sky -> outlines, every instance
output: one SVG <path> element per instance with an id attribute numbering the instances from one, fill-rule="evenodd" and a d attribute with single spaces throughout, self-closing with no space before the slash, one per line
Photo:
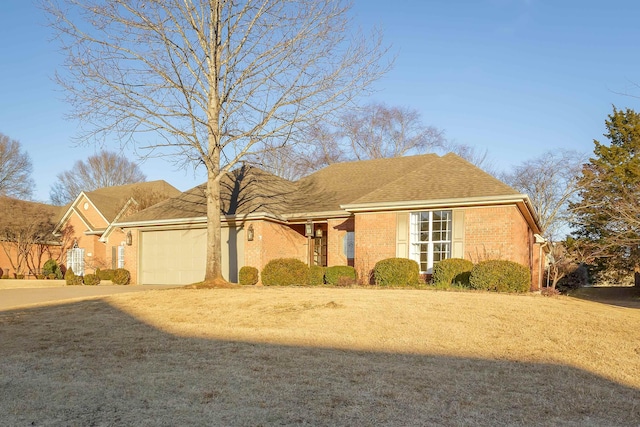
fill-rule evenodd
<path id="1" fill-rule="evenodd" d="M 367 33 L 374 26 L 380 28 L 395 60 L 392 70 L 375 85 L 376 93 L 362 102 L 374 101 L 413 109 L 419 112 L 424 124 L 442 129 L 449 140 L 474 147 L 482 153 L 486 150 L 495 170 L 502 171 L 552 150 L 567 149 L 592 154 L 594 138 L 603 142 L 604 123 L 614 107 L 639 109 L 640 83 L 640 24 L 640 3 L 636 0 L 435 0 L 353 0 L 353 24 Z M 75 144 L 74 140 L 79 124 L 64 118 L 70 109 L 52 78 L 63 60 L 54 43 L 43 13 L 32 0 L 0 0 L 0 132 L 20 142 L 33 164 L 34 200 L 47 201 L 57 174 L 72 168 L 74 163 L 98 152 L 102 147 Z M 139 164 L 149 180 L 163 179 L 181 190 L 186 190 L 205 181 L 205 170 L 177 169 L 166 159 L 150 159 Z M 122 152 L 132 161 L 138 160 L 130 148 Z M 104 148 L 119 151 L 121 146 L 114 141 Z"/>

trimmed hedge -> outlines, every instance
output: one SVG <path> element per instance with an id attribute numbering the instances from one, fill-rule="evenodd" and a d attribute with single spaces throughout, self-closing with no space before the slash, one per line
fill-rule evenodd
<path id="1" fill-rule="evenodd" d="M 55 279 L 63 279 L 63 274 L 56 260 L 50 259 L 45 262 L 43 266 L 42 273 L 44 276 L 51 277 L 52 273 L 55 277 Z"/>
<path id="2" fill-rule="evenodd" d="M 97 268 L 95 274 L 102 280 L 107 280 L 111 281 L 113 279 L 114 271 L 116 270 L 110 269 L 104 269 L 102 270 Z"/>
<path id="3" fill-rule="evenodd" d="M 417 286 L 420 282 L 420 272 L 418 263 L 416 261 L 404 258 L 389 258 L 376 263 L 373 271 L 375 284 L 379 286 Z"/>
<path id="4" fill-rule="evenodd" d="M 64 280 L 66 281 L 66 285 L 69 286 L 74 286 L 81 285 L 83 284 L 83 280 L 81 276 L 78 276 L 74 273 L 72 268 L 68 268 L 65 273 Z"/>
<path id="5" fill-rule="evenodd" d="M 470 277 L 470 284 L 472 288 L 482 290 L 502 292 L 528 292 L 532 283 L 529 268 L 515 262 L 504 260 L 488 260 L 480 262 L 473 267 Z"/>
<path id="6" fill-rule="evenodd" d="M 357 279 L 356 272 L 355 268 L 348 266 L 330 266 L 332 267 L 327 267 L 324 276 L 324 280 L 326 284 L 330 285 L 334 285 L 347 286 L 350 284 L 355 284 Z"/>
<path id="7" fill-rule="evenodd" d="M 324 284 L 325 272 L 326 268 L 321 266 L 314 265 L 309 268 L 309 273 L 308 284 L 312 286 L 318 286 Z"/>
<path id="8" fill-rule="evenodd" d="M 97 275 L 93 274 L 88 274 L 84 276 L 84 284 L 90 286 L 96 286 L 100 284 L 100 279 Z"/>
<path id="9" fill-rule="evenodd" d="M 290 258 L 280 258 L 269 261 L 262 270 L 261 276 L 263 285 L 268 286 L 280 286 L 303 285 L 307 285 L 309 278 L 309 267 L 303 262 L 298 259 Z"/>
<path id="10" fill-rule="evenodd" d="M 257 268 L 248 266 L 243 266 L 239 272 L 239 284 L 249 286 L 255 285 L 258 281 L 259 277 L 259 272 Z"/>
<path id="11" fill-rule="evenodd" d="M 128 285 L 130 282 L 130 273 L 129 271 L 125 269 L 120 268 L 115 270 L 113 274 L 112 283 L 116 285 Z"/>
<path id="12" fill-rule="evenodd" d="M 450 258 L 437 262 L 433 268 L 432 283 L 438 287 L 447 287 L 452 284 L 459 284 L 465 287 L 470 287 L 470 274 L 474 265 L 471 261 L 459 258 Z"/>

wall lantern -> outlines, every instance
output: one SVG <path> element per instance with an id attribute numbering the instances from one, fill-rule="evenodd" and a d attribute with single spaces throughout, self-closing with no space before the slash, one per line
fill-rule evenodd
<path id="1" fill-rule="evenodd" d="M 317 238 L 321 238 L 323 235 L 323 231 L 322 229 L 318 229 L 315 231 L 315 235 Z"/>
<path id="2" fill-rule="evenodd" d="M 252 224 L 250 225 L 249 226 L 247 232 L 247 240 L 249 241 L 253 241 L 254 239 L 254 229 Z"/>
<path id="3" fill-rule="evenodd" d="M 308 237 L 313 237 L 313 222 L 310 220 L 308 220 L 305 224 L 305 236 Z"/>
<path id="4" fill-rule="evenodd" d="M 128 231 L 126 235 L 126 244 L 127 246 L 131 246 L 132 244 L 132 235 L 131 231 Z"/>

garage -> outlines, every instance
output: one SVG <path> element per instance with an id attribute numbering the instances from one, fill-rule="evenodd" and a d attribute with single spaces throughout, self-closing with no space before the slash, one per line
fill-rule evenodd
<path id="1" fill-rule="evenodd" d="M 141 284 L 158 285 L 183 285 L 202 281 L 204 277 L 206 258 L 206 228 L 199 229 L 181 229 L 146 231 L 140 232 L 140 258 L 139 275 Z M 244 242 L 243 238 L 244 234 L 242 229 L 224 227 L 222 231 L 222 251 L 223 277 L 232 282 L 237 282 L 238 271 L 243 265 Z"/>

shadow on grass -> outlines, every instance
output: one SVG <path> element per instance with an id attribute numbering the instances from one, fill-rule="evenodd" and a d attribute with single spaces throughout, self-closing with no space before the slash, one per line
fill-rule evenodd
<path id="1" fill-rule="evenodd" d="M 596 425 L 637 425 L 640 421 L 640 390 L 624 386 L 585 371 L 566 366 L 426 355 L 414 355 L 289 346 L 185 337 L 163 332 L 100 300 L 91 300 L 67 304 L 0 312 L 0 425 L 251 425 Z"/>
<path id="2" fill-rule="evenodd" d="M 580 299 L 611 305 L 630 308 L 640 308 L 640 287 L 630 287 L 626 286 L 616 287 L 585 287 L 577 289 L 571 292 L 569 296 Z"/>

